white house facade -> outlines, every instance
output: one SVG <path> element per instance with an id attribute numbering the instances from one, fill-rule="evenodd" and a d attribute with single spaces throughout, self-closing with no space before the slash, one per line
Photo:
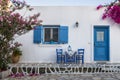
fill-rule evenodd
<path id="1" fill-rule="evenodd" d="M 84 63 L 92 63 L 101 62 L 116 63 L 120 63 L 120 38 L 120 25 L 119 25 L 108 19 L 104 20 L 101 18 L 104 11 L 104 9 L 98 10 L 97 11 L 95 6 L 36 6 L 32 12 L 33 13 L 29 13 L 29 12 L 25 15 L 31 15 L 31 14 L 40 12 L 40 19 L 43 20 L 43 26 L 39 26 L 40 36 L 38 43 L 34 41 L 35 35 L 34 29 L 24 35 L 20 36 L 21 37 L 16 37 L 16 41 L 17 41 L 23 44 L 21 48 L 23 52 L 23 54 L 20 60 L 20 63 L 56 63 L 56 49 L 60 48 L 64 50 L 63 51 L 64 53 L 67 49 L 69 45 L 70 45 L 74 53 L 75 52 L 80 48 L 84 49 Z M 65 27 L 64 29 L 67 29 L 67 32 L 62 32 L 61 28 L 62 28 Z M 53 42 L 48 41 L 51 39 L 55 39 L 54 40 Z M 54 35 L 57 35 L 57 37 L 54 37 Z M 68 38 L 65 40 L 63 39 Z M 39 36 L 38 34 L 37 38 Z M 60 32 L 61 30 L 61 34 Z"/>

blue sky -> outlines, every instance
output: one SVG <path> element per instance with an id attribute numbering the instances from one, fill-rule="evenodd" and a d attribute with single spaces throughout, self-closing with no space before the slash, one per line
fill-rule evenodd
<path id="1" fill-rule="evenodd" d="M 74 6 L 87 5 L 96 6 L 100 4 L 106 4 L 111 2 L 115 0 L 25 0 L 26 2 L 32 6 Z"/>

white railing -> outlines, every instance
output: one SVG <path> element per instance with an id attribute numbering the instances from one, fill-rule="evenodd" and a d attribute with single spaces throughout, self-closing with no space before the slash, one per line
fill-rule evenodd
<path id="1" fill-rule="evenodd" d="M 98 74 L 103 73 L 120 73 L 120 64 L 56 64 L 48 63 L 50 64 L 46 63 L 20 63 L 18 64 L 9 64 L 9 67 L 8 67 L 12 75 L 13 74 L 20 74 L 22 73 L 24 75 L 29 75 L 33 74 L 37 75 L 44 74 L 93 74 L 100 73 Z"/>

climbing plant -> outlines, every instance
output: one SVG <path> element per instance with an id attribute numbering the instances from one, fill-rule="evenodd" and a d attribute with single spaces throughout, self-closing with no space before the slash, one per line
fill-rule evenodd
<path id="1" fill-rule="evenodd" d="M 104 14 L 103 12 L 102 19 L 110 18 L 111 19 L 116 23 L 120 24 L 120 0 L 114 0 L 116 1 L 109 3 L 111 4 L 103 5 L 99 5 L 97 8 L 98 11 L 99 9 L 105 7 Z"/>

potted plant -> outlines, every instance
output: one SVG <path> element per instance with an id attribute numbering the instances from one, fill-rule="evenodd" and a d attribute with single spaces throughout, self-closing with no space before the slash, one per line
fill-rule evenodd
<path id="1" fill-rule="evenodd" d="M 19 61 L 21 54 L 22 56 L 22 51 L 17 47 L 16 46 L 13 50 L 12 57 L 12 63 L 17 63 Z"/>

